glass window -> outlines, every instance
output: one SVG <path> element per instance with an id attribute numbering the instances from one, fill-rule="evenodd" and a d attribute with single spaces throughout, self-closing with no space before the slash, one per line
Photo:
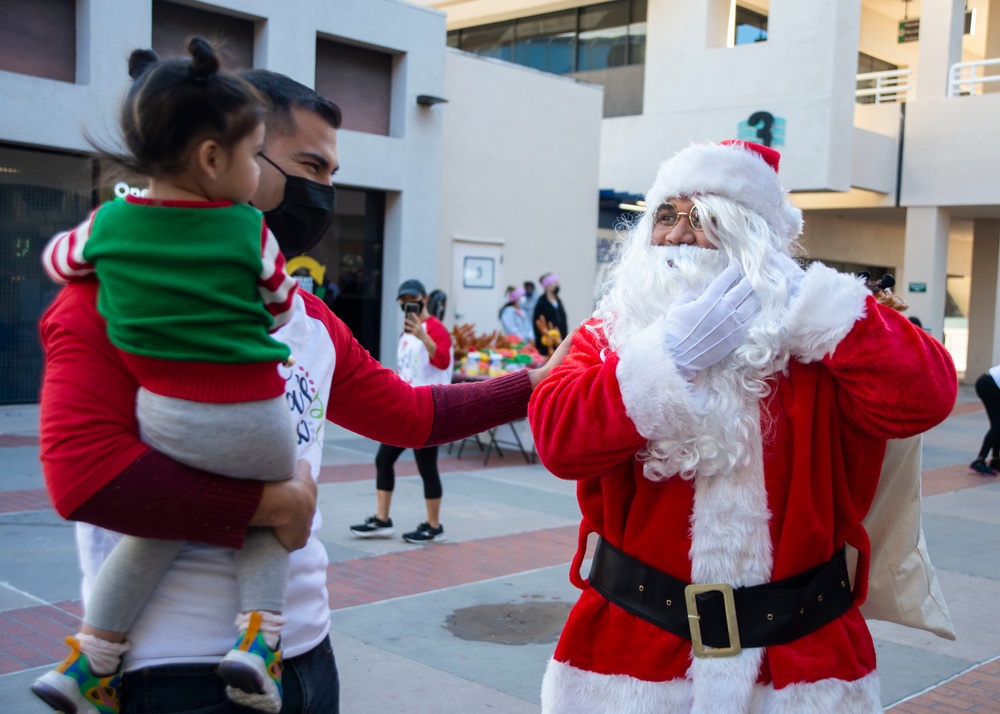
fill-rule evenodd
<path id="1" fill-rule="evenodd" d="M 374 355 L 379 355 L 380 345 L 381 301 L 386 193 L 379 191 L 369 191 L 337 186 L 337 215 L 325 237 L 307 254 L 325 268 L 324 285 L 314 287 L 314 292 L 345 322 L 361 345 Z"/>
<path id="2" fill-rule="evenodd" d="M 316 45 L 315 89 L 322 95 L 329 98 L 340 106 L 350 108 L 344 112 L 342 128 L 381 135 L 390 135 L 390 128 L 393 56 L 388 53 L 325 39 L 318 38 Z"/>
<path id="3" fill-rule="evenodd" d="M 190 57 L 186 48 L 190 37 L 199 36 L 211 41 L 219 54 L 222 66 L 230 70 L 253 67 L 253 52 L 255 25 L 253 21 L 162 0 L 155 0 L 152 4 L 152 48 L 163 58 Z"/>
<path id="4" fill-rule="evenodd" d="M 559 74 L 565 74 L 574 70 L 574 61 L 576 26 L 576 9 L 562 12 L 519 19 L 516 23 L 516 39 L 514 57 L 516 63 L 542 70 Z"/>
<path id="5" fill-rule="evenodd" d="M 76 3 L 72 0 L 3 0 L 0 16 L 0 70 L 72 83 L 76 81 Z"/>
<path id="6" fill-rule="evenodd" d="M 460 30 L 460 45 L 462 50 L 485 56 L 508 61 L 513 61 L 514 22 L 505 22 Z"/>
<path id="7" fill-rule="evenodd" d="M 628 33 L 628 41 L 629 45 L 628 58 L 628 64 L 644 64 L 647 27 L 646 21 L 647 17 L 647 0 L 631 0 Z"/>
<path id="8" fill-rule="evenodd" d="M 628 63 L 628 0 L 617 0 L 613 2 L 580 8 L 580 26 L 577 71 L 584 71 L 624 65 Z"/>
<path id="9" fill-rule="evenodd" d="M 734 45 L 740 45 L 766 41 L 767 37 L 767 16 L 737 5 L 735 16 L 735 30 Z"/>
<path id="10" fill-rule="evenodd" d="M 37 402 L 42 370 L 42 352 L 39 340 L 37 323 L 44 310 L 62 287 L 49 279 L 41 265 L 41 253 L 48 240 L 58 232 L 70 229 L 82 222 L 95 204 L 94 183 L 94 163 L 91 159 L 0 145 L 0 241 L 0 404 Z"/>

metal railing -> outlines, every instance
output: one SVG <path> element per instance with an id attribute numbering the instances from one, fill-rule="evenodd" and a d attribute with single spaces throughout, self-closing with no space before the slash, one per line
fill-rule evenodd
<path id="1" fill-rule="evenodd" d="M 1000 67 L 1000 57 L 977 61 L 956 63 L 951 68 L 949 74 L 948 97 L 956 96 L 979 95 L 983 93 L 983 84 L 1000 82 L 1000 72 L 990 75 L 985 75 L 986 67 Z"/>
<path id="2" fill-rule="evenodd" d="M 912 69 L 897 69 L 887 71 L 856 74 L 857 85 L 856 98 L 857 103 L 873 103 L 906 102 L 912 85 Z"/>

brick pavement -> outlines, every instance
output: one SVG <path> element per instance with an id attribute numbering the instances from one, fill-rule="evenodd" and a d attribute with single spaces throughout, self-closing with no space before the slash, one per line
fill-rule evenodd
<path id="1" fill-rule="evenodd" d="M 573 525 L 363 557 L 331 563 L 327 572 L 331 609 L 337 610 L 425 593 L 566 563 L 576 546 L 577 528 Z M 57 662 L 65 653 L 64 637 L 77 629 L 82 611 L 79 599 L 0 611 L 0 676 Z M 953 714 L 964 712 L 1000 714 L 1000 657 L 979 665 L 890 707 L 887 711 L 902 714 Z M 967 472 L 966 463 L 923 471 L 922 478 L 923 495 L 929 496 L 996 482 Z M 0 513 L 5 514 L 52 509 L 44 489 L 31 489 L 0 492 Z M 320 474 L 320 483 L 342 483 L 373 478 L 371 463 L 323 467 Z M 485 468 L 478 459 L 461 460 L 443 455 L 439 463 L 441 472 L 476 471 Z M 37 437 L 0 434 L 0 449 L 38 445 Z M 953 416 L 981 411 L 981 403 L 957 403 Z M 402 461 L 397 466 L 398 476 L 416 475 L 415 463 Z M 496 460 L 491 466 L 500 467 L 506 465 Z"/>
<path id="2" fill-rule="evenodd" d="M 575 525 L 475 540 L 449 543 L 332 563 L 327 568 L 327 581 L 331 609 L 340 609 L 429 592 L 565 563 L 575 549 L 578 529 Z M 60 661 L 65 654 L 63 638 L 78 631 L 82 609 L 79 599 L 63 602 L 0 611 L 0 675 L 6 674 Z"/>
<path id="3" fill-rule="evenodd" d="M 994 714 L 1000 711 L 1000 658 L 996 658 L 969 670 L 926 691 L 890 707 L 887 712 L 904 714 Z"/>

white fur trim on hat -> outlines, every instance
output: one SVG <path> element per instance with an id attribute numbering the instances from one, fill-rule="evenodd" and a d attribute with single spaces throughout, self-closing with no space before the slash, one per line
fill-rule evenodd
<path id="1" fill-rule="evenodd" d="M 804 363 L 819 361 L 833 352 L 838 344 L 850 331 L 856 322 L 866 315 L 866 301 L 870 293 L 862 280 L 850 274 L 841 273 L 819 263 L 813 263 L 807 270 L 798 294 L 792 301 L 784 321 L 787 332 L 787 344 L 791 354 Z"/>
<path id="2" fill-rule="evenodd" d="M 773 232 L 787 242 L 794 240 L 802 230 L 802 212 L 787 200 L 787 194 L 778 179 L 777 174 L 757 153 L 740 145 L 696 144 L 683 149 L 660 166 L 655 182 L 645 196 L 647 210 L 654 211 L 665 200 L 672 197 L 691 197 L 706 194 L 714 194 L 733 200 L 761 216 L 768 224 Z"/>

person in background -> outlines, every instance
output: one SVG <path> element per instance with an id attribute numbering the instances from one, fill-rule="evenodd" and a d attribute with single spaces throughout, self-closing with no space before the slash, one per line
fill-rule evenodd
<path id="1" fill-rule="evenodd" d="M 985 408 L 989 421 L 989 429 L 986 434 L 977 457 L 969 466 L 970 471 L 985 476 L 996 476 L 1000 468 L 1000 385 L 1000 365 L 995 365 L 977 379 L 975 389 Z M 991 451 L 993 456 L 987 464 L 986 460 Z"/>
<path id="2" fill-rule="evenodd" d="M 542 275 L 539 282 L 544 289 L 544 293 L 539 299 L 532 314 L 532 321 L 535 344 L 541 352 L 543 345 L 542 336 L 552 327 L 559 331 L 560 340 L 566 337 L 568 333 L 567 317 L 562 301 L 558 296 L 560 289 L 560 283 L 559 276 L 553 272 Z"/>
<path id="3" fill-rule="evenodd" d="M 404 382 L 413 386 L 446 385 L 451 383 L 453 367 L 453 349 L 450 336 L 443 324 L 428 312 L 428 297 L 424 285 L 416 279 L 408 279 L 400 285 L 396 298 L 405 315 L 404 331 L 399 340 L 397 354 L 397 372 Z M 423 484 L 427 520 L 419 524 L 415 530 L 403 534 L 403 539 L 409 543 L 424 544 L 445 539 L 444 528 L 440 521 L 440 510 L 443 490 L 437 464 L 438 445 L 414 449 L 414 456 Z M 356 538 L 387 537 L 395 533 L 390 511 L 395 482 L 394 465 L 405 448 L 382 443 L 375 458 L 377 507 L 375 514 L 362 523 L 349 527 Z"/>
<path id="4" fill-rule="evenodd" d="M 297 361 L 292 369 L 279 368 L 298 438 L 297 465 L 289 480 L 266 483 L 225 478 L 186 465 L 141 442 L 134 414 L 138 382 L 108 338 L 105 322 L 96 308 L 100 285 L 93 277 L 64 286 L 39 323 L 45 359 L 40 408 L 40 452 L 47 490 L 58 514 L 75 522 L 85 606 L 99 568 L 121 534 L 190 542 L 148 600 L 130 634 L 123 675 L 94 685 L 93 694 L 120 699 L 121 714 L 167 714 L 192 711 L 239 714 L 247 710 L 229 701 L 216 669 L 233 644 L 229 614 L 238 608 L 238 589 L 231 549 L 242 547 L 250 526 L 270 527 L 290 552 L 286 625 L 282 630 L 283 714 L 339 713 L 340 680 L 330 636 L 330 606 L 326 586 L 328 555 L 318 536 L 323 519 L 315 504 L 326 421 L 330 421 L 366 438 L 412 447 L 448 443 L 525 416 L 531 391 L 560 359 L 560 353 L 541 369 L 519 371 L 480 383 L 413 388 L 376 361 L 320 299 L 297 290 L 292 317 L 274 336 L 291 347 Z M 338 106 L 309 88 L 279 73 L 253 68 L 239 73 L 269 99 L 264 150 L 256 162 L 262 174 L 252 204 L 261 210 L 285 257 L 303 255 L 322 240 L 334 219 L 334 176 L 338 170 L 337 131 L 343 119 Z"/>
<path id="5" fill-rule="evenodd" d="M 539 298 L 534 282 L 530 281 L 524 281 L 523 285 L 525 292 L 522 302 L 521 307 L 529 317 L 533 316 L 535 307 Z"/>
<path id="6" fill-rule="evenodd" d="M 520 302 L 525 294 L 524 288 L 509 286 L 505 294 L 506 303 L 501 309 L 499 313 L 500 322 L 505 334 L 518 337 L 527 344 L 533 343 L 534 333 L 531 326 L 531 319 L 522 307 Z"/>
<path id="7" fill-rule="evenodd" d="M 446 315 L 447 303 L 447 294 L 443 291 L 439 289 L 435 289 L 429 294 L 427 306 L 428 313 L 433 317 L 442 322 L 444 321 Z"/>

